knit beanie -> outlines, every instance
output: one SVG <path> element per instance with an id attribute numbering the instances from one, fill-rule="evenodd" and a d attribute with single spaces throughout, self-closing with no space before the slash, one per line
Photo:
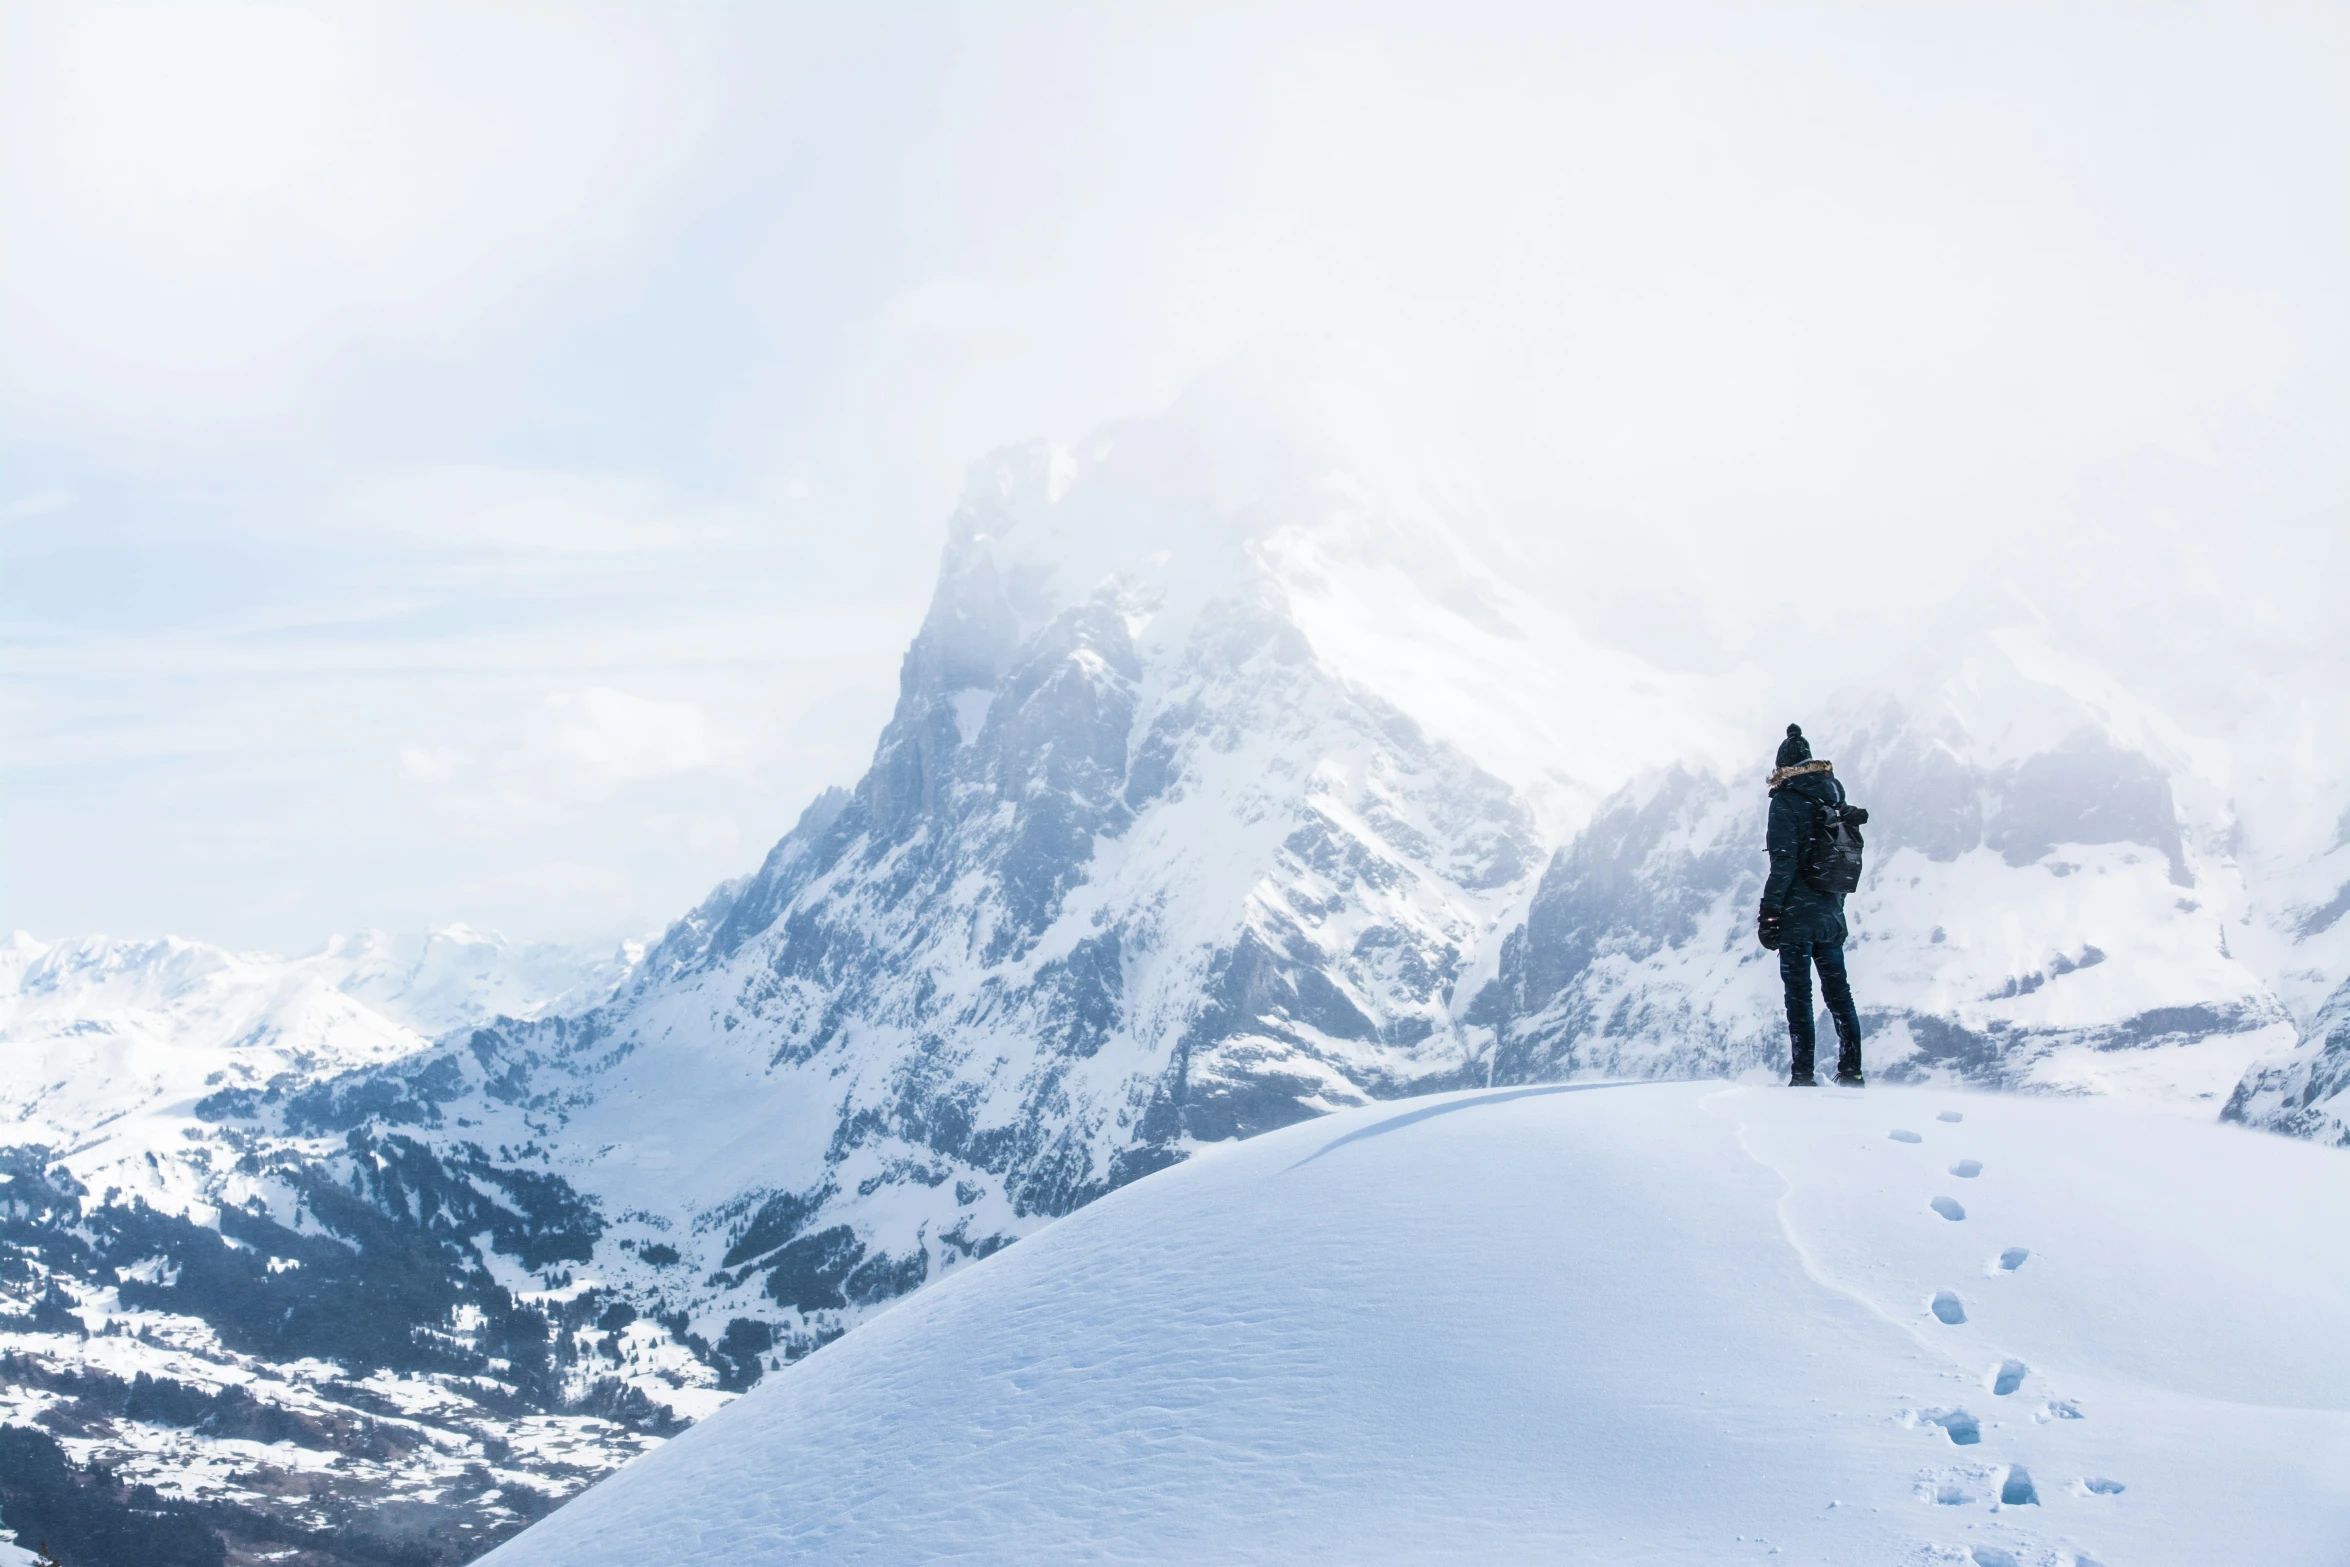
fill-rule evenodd
<path id="1" fill-rule="evenodd" d="M 1777 749 L 1775 766 L 1781 769 L 1811 761 L 1811 749 L 1799 726 L 1791 723 L 1787 726 L 1786 738 Z"/>

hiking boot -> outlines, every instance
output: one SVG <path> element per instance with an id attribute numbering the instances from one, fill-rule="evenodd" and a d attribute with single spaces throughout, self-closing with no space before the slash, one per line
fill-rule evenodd
<path id="1" fill-rule="evenodd" d="M 1820 1086 L 1815 1076 L 1809 1073 L 1800 1073 L 1791 1076 L 1788 1086 L 1793 1087 L 1815 1087 Z"/>
<path id="2" fill-rule="evenodd" d="M 1834 1080 L 1837 1086 L 1852 1087 L 1864 1087 L 1866 1082 L 1865 1077 L 1859 1070 L 1838 1072 Z"/>

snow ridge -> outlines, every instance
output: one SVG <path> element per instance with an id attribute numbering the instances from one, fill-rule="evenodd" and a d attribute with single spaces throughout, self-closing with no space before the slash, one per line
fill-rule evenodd
<path id="1" fill-rule="evenodd" d="M 2350 1221 L 2350 1169 L 2325 1151 L 2104 1101 L 1893 1088 L 1803 1095 L 1713 1084 L 1580 1084 L 1461 1094 L 1351 1111 L 1212 1152 L 1133 1185 L 881 1318 L 621 1473 L 493 1554 L 497 1567 L 765 1560 L 1758 1561 L 1884 1564 L 2334 1562 L 2350 1535 L 2350 1497 L 2330 1459 L 2350 1437 L 2350 1388 L 2333 1347 L 2350 1327 L 2350 1277 L 2339 1249 L 2290 1244 L 2294 1221 L 2240 1223 L 2291 1188 L 2318 1225 Z M 1943 1218 L 1928 1199 L 1964 1185 L 1967 1217 Z"/>

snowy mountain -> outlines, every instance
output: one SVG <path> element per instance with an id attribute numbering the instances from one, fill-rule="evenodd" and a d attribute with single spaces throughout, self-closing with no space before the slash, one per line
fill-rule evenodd
<path id="1" fill-rule="evenodd" d="M 1870 1064 L 1882 1076 L 2071 1092 L 2146 1094 L 2216 1112 L 2254 1061 L 2293 1046 L 2294 1020 L 2267 980 L 2228 941 L 2256 918 L 2251 886 L 2231 851 L 2234 815 L 2181 754 L 2068 691 L 2052 654 L 2033 637 L 2011 631 L 1979 639 L 1935 691 L 1855 703 L 1814 728 L 1835 739 L 1836 767 L 1853 800 L 1874 805 L 1870 874 L 1847 908 Z M 1498 1036 L 1497 1080 L 1538 1081 L 1587 1073 L 1656 1076 L 1732 1073 L 1777 1061 L 1785 1051 L 1773 960 L 1750 940 L 1767 798 L 1755 778 L 1726 781 L 1674 768 L 1617 797 L 1546 869 L 1522 926 L 1506 942 L 1496 986 L 1467 1009 Z"/>
<path id="2" fill-rule="evenodd" d="M 2308 1012 L 2296 1048 L 2258 1064 L 2244 1076 L 2223 1112 L 2224 1118 L 2350 1148 L 2350 812 L 2344 812 L 2322 854 L 2280 866 L 2277 916 L 2268 923 L 2282 993 Z"/>
<path id="3" fill-rule="evenodd" d="M 1490 1067 L 1454 1023 L 1455 986 L 1540 863 L 1536 815 L 1507 784 L 1320 655 L 1289 610 L 1288 575 L 1386 520 L 1295 451 L 1275 462 L 1184 416 L 1116 431 L 1078 453 L 1041 445 L 1004 455 L 975 475 L 952 531 L 933 608 L 906 659 L 899 707 L 858 787 L 819 800 L 753 876 L 722 889 L 656 945 L 623 995 L 587 1015 L 481 1027 L 392 1068 L 271 1104 L 256 1096 L 222 1103 L 223 1119 L 266 1138 L 339 1140 L 396 1125 L 449 1161 L 476 1146 L 586 1195 L 607 1221 L 594 1240 L 597 1277 L 686 1312 L 744 1378 L 837 1332 L 846 1320 L 1198 1146 L 1370 1098 L 1483 1079 Z"/>
<path id="4" fill-rule="evenodd" d="M 1369 442 L 1242 383 L 1205 386 L 1164 417 L 998 454 L 973 472 L 870 769 L 815 801 L 755 871 L 718 889 L 647 950 L 598 965 L 449 931 L 416 945 L 366 938 L 290 964 L 178 945 L 16 944 L 0 1105 L 14 1120 L 8 1185 L 10 1419 L 43 1422 L 82 1495 L 100 1459 L 183 1500 L 246 1509 L 216 1528 L 249 1543 L 291 1527 L 328 1562 L 396 1497 L 429 1550 L 456 1560 L 878 1311 L 1151 1172 L 1289 1123 L 1406 1094 L 1595 1077 L 1770 1077 L 1784 1052 L 1775 968 L 1752 942 L 1768 756 L 1786 714 L 1755 715 L 1751 681 L 1666 671 L 1588 639 L 1446 495 Z M 2350 833 L 2328 847 L 2306 828 L 2331 782 L 2272 812 L 2231 752 L 2028 624 L 1989 631 L 1800 717 L 1874 821 L 1851 958 L 1876 1079 L 2105 1096 L 2340 1140 L 2346 1079 L 2337 989 L 2350 977 Z M 234 1387 L 340 1456 L 316 1488 L 277 1458 L 223 1446 L 217 1402 Z M 139 1375 L 188 1390 L 177 1427 L 142 1414 Z"/>
<path id="5" fill-rule="evenodd" d="M 2107 1562 L 2333 1564 L 2349 1553 L 2350 1254 L 2308 1241 L 2350 1225 L 2350 1163 L 2327 1151 L 2104 1101 L 1889 1089 L 1797 1095 L 1758 1086 L 1593 1084 L 1467 1093 L 1354 1111 L 1217 1150 L 1126 1189 L 872 1322 L 492 1553 L 495 1567 L 826 1561 L 1802 1562 L 2047 1567 Z"/>
<path id="6" fill-rule="evenodd" d="M 2282 1058 L 2261 1062 L 2245 1075 L 2223 1111 L 2224 1119 L 2265 1127 L 2341 1147 L 2350 1147 L 2350 982 L 2346 982 L 2308 1024 L 2298 1047 Z"/>
<path id="7" fill-rule="evenodd" d="M 330 940 L 319 953 L 296 959 L 226 950 L 174 938 L 125 942 L 103 937 L 44 943 L 18 931 L 0 947 L 0 1119 L 11 1142 L 83 1149 L 77 1171 L 85 1179 L 122 1176 L 126 1190 L 149 1184 L 171 1161 L 150 1161 L 154 1149 L 186 1146 L 185 1132 L 203 1126 L 196 1105 L 212 1094 L 292 1086 L 409 1057 L 451 1029 L 500 1016 L 527 1017 L 590 1006 L 607 997 L 626 975 L 631 955 L 515 943 L 459 925 L 398 938 L 374 931 Z M 170 1191 L 167 1204 L 178 1208 L 206 1197 L 202 1182 Z"/>
<path id="8" fill-rule="evenodd" d="M 294 1095 L 315 1082 L 428 1050 L 430 1036 L 490 1014 L 542 1014 L 601 1001 L 625 973 L 631 957 L 527 946 L 452 926 L 418 936 L 338 938 L 304 959 L 231 952 L 181 940 L 40 942 L 19 933 L 0 952 L 0 1434 L 0 1520 L 76 1562 L 219 1562 L 222 1538 L 292 1563 L 464 1559 L 646 1446 L 678 1418 L 594 1389 L 536 1385 L 550 1309 L 509 1299 L 467 1312 L 453 1261 L 426 1251 L 383 1209 L 303 1176 L 302 1196 L 276 1190 L 284 1226 L 222 1200 L 251 1146 L 205 1118 L 220 1094 Z M 681 1348 L 673 1358 L 710 1378 Z"/>

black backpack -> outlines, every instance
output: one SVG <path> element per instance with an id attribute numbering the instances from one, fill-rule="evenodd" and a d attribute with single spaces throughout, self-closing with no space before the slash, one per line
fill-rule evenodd
<path id="1" fill-rule="evenodd" d="M 1837 799 L 1816 805 L 1810 833 L 1800 856 L 1799 869 L 1803 880 L 1818 893 L 1841 896 L 1856 890 L 1862 875 L 1864 842 L 1860 829 L 1869 819 L 1868 810 L 1846 803 L 1840 782 L 1835 784 Z"/>

